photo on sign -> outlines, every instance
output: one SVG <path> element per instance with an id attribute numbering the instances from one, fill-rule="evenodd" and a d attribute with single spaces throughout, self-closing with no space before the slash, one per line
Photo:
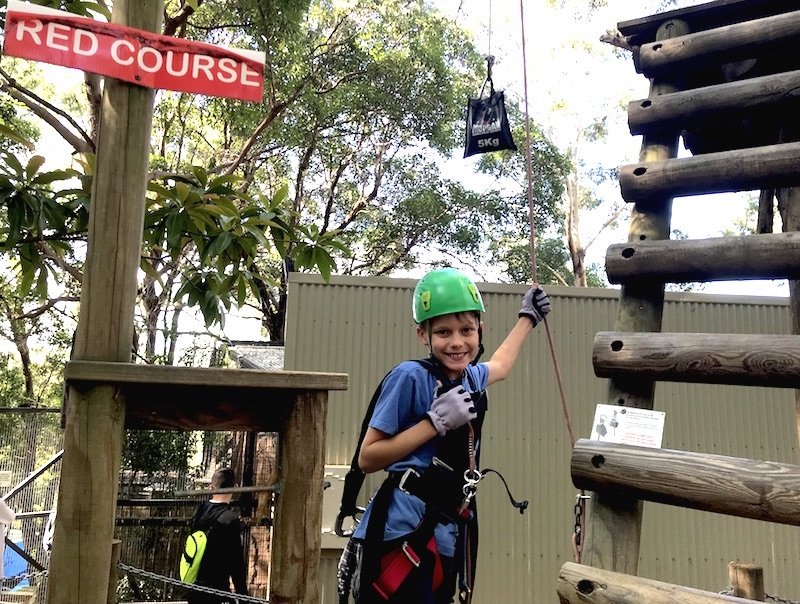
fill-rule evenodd
<path id="1" fill-rule="evenodd" d="M 590 439 L 614 443 L 657 448 L 661 447 L 665 417 L 665 412 L 603 404 L 597 404 Z"/>

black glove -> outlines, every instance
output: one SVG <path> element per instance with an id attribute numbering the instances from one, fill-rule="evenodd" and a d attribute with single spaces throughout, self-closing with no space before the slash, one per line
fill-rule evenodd
<path id="1" fill-rule="evenodd" d="M 519 317 L 526 316 L 532 321 L 534 327 L 544 319 L 551 309 L 550 301 L 546 293 L 537 284 L 529 289 L 523 297 L 522 306 L 518 314 Z"/>
<path id="2" fill-rule="evenodd" d="M 427 414 L 439 434 L 443 436 L 449 431 L 459 428 L 478 416 L 474 404 L 471 393 L 465 391 L 462 386 L 457 386 L 446 391 L 435 396 L 430 410 Z"/>

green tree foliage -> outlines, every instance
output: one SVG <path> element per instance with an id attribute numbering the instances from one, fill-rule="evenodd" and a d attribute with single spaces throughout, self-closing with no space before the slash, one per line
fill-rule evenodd
<path id="1" fill-rule="evenodd" d="M 467 34 L 424 2 L 296 0 L 213 2 L 165 2 L 164 33 L 219 44 L 266 51 L 265 99 L 259 104 L 163 91 L 158 94 L 153 121 L 151 168 L 142 252 L 140 353 L 146 362 L 174 362 L 174 346 L 156 350 L 158 332 L 169 340 L 177 334 L 177 318 L 187 305 L 199 309 L 208 325 L 223 324 L 225 312 L 233 305 L 252 304 L 261 311 L 266 332 L 274 339 L 282 339 L 287 270 L 386 275 L 440 258 L 479 265 L 488 255 L 507 254 L 503 241 L 516 245 L 527 216 L 517 197 L 500 189 L 479 193 L 464 186 L 462 174 L 450 177 L 441 166 L 462 144 L 464 101 L 479 87 L 482 61 Z M 75 148 L 77 160 L 66 170 L 44 170 L 40 159 L 7 152 L 0 185 L 6 227 L 0 247 L 12 257 L 18 252 L 18 291 L 47 305 L 55 275 L 61 273 L 62 288 L 78 287 L 93 162 L 90 124 L 97 124 L 98 79 L 87 76 L 86 115 L 69 120 L 59 132 Z M 550 225 L 561 220 L 548 194 L 537 197 L 536 213 Z M 550 159 L 537 161 L 537 169 L 550 189 Z M 7 88 L 25 101 L 29 88 L 7 80 Z M 95 5 L 67 3 L 61 9 L 99 12 Z M 512 154 L 498 154 L 496 166 L 519 160 Z M 42 120 L 46 110 L 26 104 Z"/>
<path id="2" fill-rule="evenodd" d="M 126 431 L 126 437 L 123 448 L 123 467 L 128 470 L 147 473 L 155 473 L 167 469 L 180 473 L 188 471 L 188 462 L 194 449 L 197 432 L 181 432 L 173 433 L 161 431 L 142 430 Z"/>

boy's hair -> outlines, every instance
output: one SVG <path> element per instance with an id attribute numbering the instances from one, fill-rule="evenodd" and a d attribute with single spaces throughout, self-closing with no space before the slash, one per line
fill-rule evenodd
<path id="1" fill-rule="evenodd" d="M 235 475 L 232 469 L 228 467 L 224 467 L 216 470 L 212 476 L 211 483 L 212 488 L 230 488 L 236 486 L 236 482 Z"/>
<path id="2" fill-rule="evenodd" d="M 458 311 L 460 312 L 449 313 L 458 318 L 460 318 L 465 315 L 470 316 L 475 319 L 479 326 L 480 325 L 481 319 L 481 313 L 477 311 Z M 419 327 L 426 330 L 430 327 L 431 323 L 437 319 L 448 315 L 442 315 L 428 319 L 427 319 L 419 324 Z"/>

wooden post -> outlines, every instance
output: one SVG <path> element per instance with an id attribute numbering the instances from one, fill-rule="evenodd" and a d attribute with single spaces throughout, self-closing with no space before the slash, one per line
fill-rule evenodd
<path id="1" fill-rule="evenodd" d="M 587 507 L 582 556 L 582 561 L 590 565 L 632 574 L 637 574 L 641 528 L 641 502 L 634 499 L 612 497 L 594 493 Z M 664 284 L 647 282 L 622 286 L 616 324 L 617 331 L 660 331 L 661 327 L 664 295 Z M 635 241 L 669 239 L 670 230 L 672 198 L 648 200 L 644 203 L 635 205 L 631 217 L 628 241 Z M 651 409 L 653 405 L 654 385 L 652 381 L 639 379 L 627 380 L 609 381 L 609 401 L 613 404 L 622 404 Z M 678 131 L 644 137 L 640 154 L 641 161 L 653 161 L 677 156 Z M 688 33 L 688 26 L 682 21 L 668 20 L 659 27 L 656 39 L 662 40 Z M 649 97 L 655 97 L 681 89 L 676 81 L 654 80 L 651 84 Z"/>
<path id="2" fill-rule="evenodd" d="M 281 490 L 277 497 L 274 525 L 270 601 L 277 604 L 318 604 L 320 600 L 319 570 L 321 543 L 322 499 L 327 393 L 310 393 L 300 396 L 292 408 L 279 445 L 279 464 L 282 481 Z"/>
<path id="3" fill-rule="evenodd" d="M 765 595 L 763 581 L 763 569 L 759 566 L 731 561 L 728 566 L 729 576 L 730 583 L 733 589 L 733 595 L 735 596 L 757 601 L 765 601 Z"/>
<path id="4" fill-rule="evenodd" d="M 120 560 L 121 550 L 121 540 L 117 539 L 112 539 L 111 562 L 109 572 L 109 578 L 107 600 L 107 604 L 117 604 L 117 600 L 116 591 L 118 579 L 118 565 Z"/>
<path id="5" fill-rule="evenodd" d="M 89 223 L 87 253 L 81 296 L 80 314 L 73 359 L 128 363 L 131 359 L 137 272 L 140 262 L 154 91 L 110 79 L 105 80 Z M 100 384 L 87 390 L 68 389 L 63 457 L 47 600 L 48 604 L 105 604 L 108 597 L 111 553 L 126 401 L 113 386 Z M 161 0 L 115 0 L 111 23 L 155 31 L 160 27 L 162 12 Z"/>
<path id="6" fill-rule="evenodd" d="M 792 232 L 800 230 L 800 188 L 794 187 L 777 190 L 778 205 L 782 220 L 784 232 Z M 790 302 L 793 334 L 800 334 L 800 280 L 789 279 Z M 800 443 L 800 390 L 795 390 L 796 410 L 796 431 Z"/>

